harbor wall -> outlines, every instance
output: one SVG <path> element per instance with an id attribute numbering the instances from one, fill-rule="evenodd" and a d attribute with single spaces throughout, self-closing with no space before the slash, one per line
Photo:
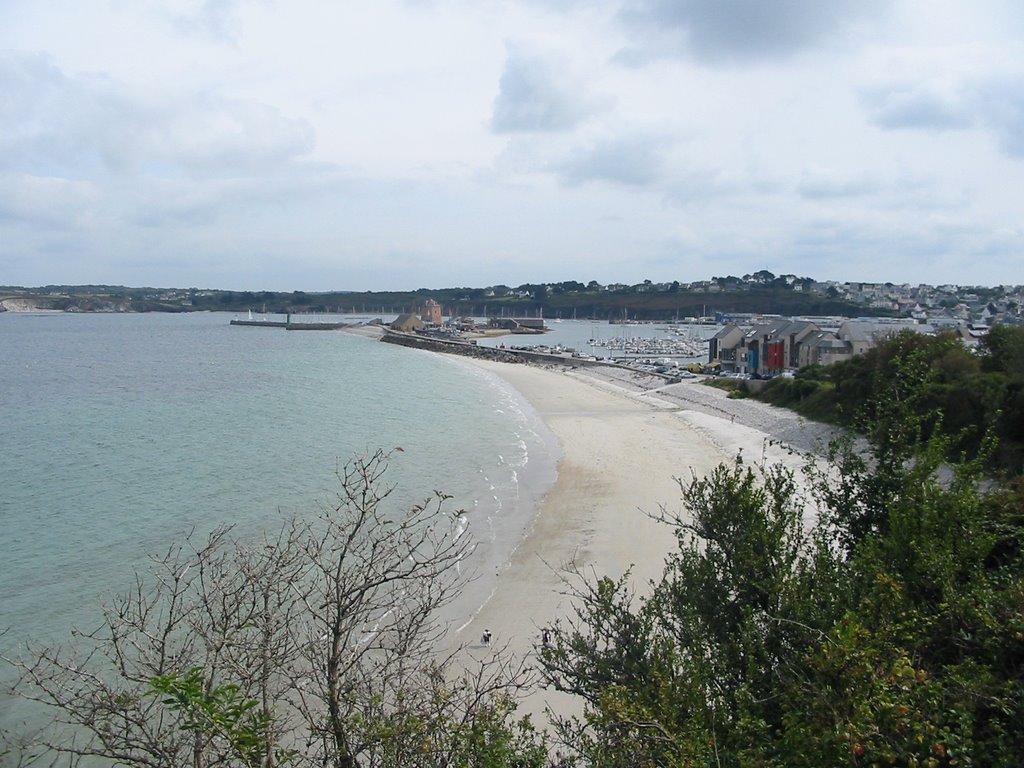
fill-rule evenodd
<path id="1" fill-rule="evenodd" d="M 301 322 L 281 321 L 253 320 L 241 320 L 235 319 L 230 321 L 230 325 L 256 327 L 266 327 L 283 328 L 287 330 L 341 330 L 349 327 L 353 324 L 341 322 Z"/>
<path id="2" fill-rule="evenodd" d="M 410 334 L 386 329 L 381 340 L 390 343 L 437 352 L 494 360 L 501 362 L 518 363 L 551 364 L 565 366 L 600 366 L 605 367 L 616 364 L 598 360 L 588 360 L 575 357 L 569 354 L 555 354 L 524 350 L 504 349 L 478 345 L 467 341 L 444 339 L 416 334 Z"/>

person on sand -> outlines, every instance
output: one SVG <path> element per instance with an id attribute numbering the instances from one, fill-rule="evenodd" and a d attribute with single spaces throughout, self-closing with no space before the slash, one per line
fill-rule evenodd
<path id="1" fill-rule="evenodd" d="M 483 633 L 481 637 L 481 644 L 484 646 L 489 646 L 491 641 L 492 636 L 490 630 L 486 629 Z"/>
<path id="2" fill-rule="evenodd" d="M 550 631 L 546 629 L 542 631 L 542 647 L 546 648 L 550 647 L 551 639 Z"/>

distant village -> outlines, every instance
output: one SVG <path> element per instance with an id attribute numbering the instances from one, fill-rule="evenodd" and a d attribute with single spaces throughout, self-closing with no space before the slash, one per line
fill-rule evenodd
<path id="1" fill-rule="evenodd" d="M 862 306 L 892 311 L 892 316 L 847 318 L 842 316 L 786 317 L 765 314 L 720 312 L 712 316 L 678 318 L 671 324 L 713 324 L 721 328 L 705 342 L 700 363 L 685 358 L 696 356 L 692 340 L 680 348 L 666 351 L 663 345 L 651 343 L 651 350 L 658 348 L 663 356 L 638 356 L 617 360 L 618 364 L 670 376 L 683 372 L 708 374 L 748 379 L 764 379 L 790 375 L 807 366 L 832 364 L 863 353 L 902 330 L 925 334 L 954 333 L 967 348 L 976 347 L 992 324 L 1023 325 L 1024 290 L 1017 286 L 985 291 L 985 295 L 955 286 L 817 283 L 798 284 L 797 290 L 830 292 Z M 537 334 L 549 330 L 542 317 L 492 317 L 484 324 L 467 317 L 452 317 L 445 321 L 442 304 L 429 298 L 418 313 L 405 313 L 389 325 L 392 330 L 404 333 L 463 340 L 500 333 Z M 585 356 L 575 350 L 550 349 L 544 344 L 519 345 L 518 349 L 580 358 Z M 660 290 L 665 287 L 653 284 L 649 290 Z M 725 283 L 719 289 L 738 288 Z M 625 324 L 636 324 L 640 321 L 620 320 Z"/>
<path id="2" fill-rule="evenodd" d="M 684 316 L 708 316 L 721 322 L 727 313 L 773 313 L 789 317 L 800 315 L 885 316 L 911 319 L 938 327 L 965 325 L 1012 324 L 1024 323 L 1024 285 L 972 286 L 823 281 L 763 270 L 750 274 L 689 282 L 653 282 L 648 279 L 635 284 L 568 281 L 511 286 L 493 285 L 481 288 L 418 289 L 414 291 L 323 292 L 239 291 L 191 288 L 184 289 L 128 288 L 121 286 L 49 286 L 26 288 L 0 286 L 0 310 L 47 310 L 96 312 L 181 311 L 248 311 L 268 313 L 375 313 L 394 316 L 418 312 L 428 297 L 441 304 L 445 316 L 534 316 L 604 320 L 672 320 Z"/>
<path id="3" fill-rule="evenodd" d="M 316 312 L 369 312 L 398 318 L 389 324 L 391 332 L 471 343 L 475 339 L 500 334 L 537 335 L 549 330 L 546 323 L 575 318 L 626 324 L 646 322 L 713 325 L 720 329 L 697 350 L 680 342 L 680 348 L 630 357 L 629 365 L 670 375 L 681 372 L 684 364 L 691 371 L 747 378 L 765 378 L 791 374 L 810 365 L 827 365 L 861 354 L 901 329 L 930 334 L 944 331 L 955 333 L 966 347 L 974 347 L 993 324 L 1024 325 L 1024 285 L 972 286 L 823 281 L 762 271 L 740 276 L 728 276 L 687 283 L 643 281 L 632 285 L 569 281 L 555 283 L 370 293 L 236 292 L 215 290 L 131 288 L 103 286 L 50 286 L 34 289 L 0 287 L 0 311 L 135 312 L 142 311 L 261 310 L 286 315 L 293 327 L 311 328 L 301 321 Z M 820 306 L 840 306 L 843 312 L 809 313 L 801 309 Z M 560 355 L 582 353 L 533 345 L 531 350 Z M 771 304 L 781 304 L 793 310 L 771 312 Z M 679 307 L 697 308 L 691 315 L 680 315 Z M 745 306 L 763 311 L 734 311 Z"/>

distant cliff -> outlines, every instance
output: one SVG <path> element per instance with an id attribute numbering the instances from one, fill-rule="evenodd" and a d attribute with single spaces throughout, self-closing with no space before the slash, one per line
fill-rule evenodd
<path id="1" fill-rule="evenodd" d="M 52 297 L 36 296 L 0 298 L 0 311 L 24 312 L 41 311 L 86 312 L 124 312 L 141 311 L 134 307 L 131 300 L 125 299 L 114 300 L 96 297 L 76 297 L 58 296 Z"/>
<path id="2" fill-rule="evenodd" d="M 177 312 L 188 311 L 191 307 L 154 300 L 127 296 L 91 295 L 51 295 L 30 293 L 22 295 L 0 295 L 0 312 L 24 312 L 53 311 L 79 313 Z"/>
<path id="3" fill-rule="evenodd" d="M 17 298 L 8 298 L 4 299 L 0 299 L 0 312 L 12 311 L 16 312 L 37 311 L 41 309 L 49 309 L 52 307 L 41 307 L 35 299 Z"/>

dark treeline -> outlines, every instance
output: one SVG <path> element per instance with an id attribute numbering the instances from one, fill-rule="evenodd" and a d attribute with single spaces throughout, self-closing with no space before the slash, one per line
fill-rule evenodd
<path id="1" fill-rule="evenodd" d="M 525 284 L 514 288 L 502 285 L 485 288 L 456 287 L 407 291 L 327 292 L 232 291 L 222 290 L 130 288 L 115 286 L 46 286 L 38 289 L 0 288 L 5 294 L 29 297 L 42 308 L 87 311 L 248 311 L 272 313 L 345 313 L 388 314 L 417 313 L 428 298 L 441 303 L 445 315 L 484 317 L 499 315 L 605 320 L 669 320 L 710 315 L 721 312 L 827 315 L 860 315 L 881 313 L 832 295 L 797 291 L 785 284 L 748 283 L 722 286 L 717 290 L 688 288 L 677 283 L 658 287 L 641 284 L 614 288 L 569 281 L 551 284 Z"/>

